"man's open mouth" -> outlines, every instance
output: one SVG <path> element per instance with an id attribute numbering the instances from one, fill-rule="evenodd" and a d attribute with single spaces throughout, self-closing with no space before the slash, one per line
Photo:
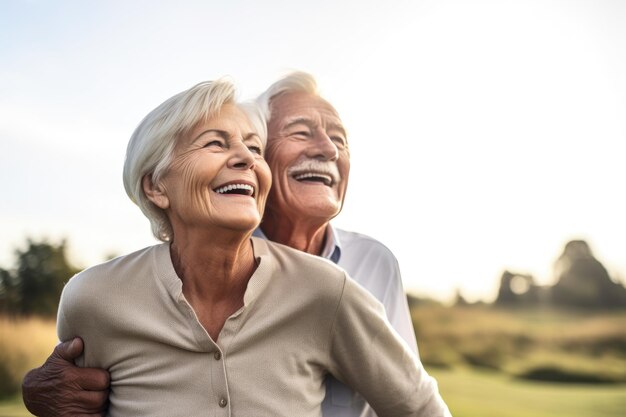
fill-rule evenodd
<path id="1" fill-rule="evenodd" d="M 215 189 L 213 191 L 219 194 L 233 194 L 250 196 L 254 196 L 254 187 L 248 184 L 238 183 L 232 183 L 227 185 L 222 186 Z"/>
<path id="2" fill-rule="evenodd" d="M 332 176 L 328 174 L 315 172 L 306 172 L 304 173 L 298 173 L 292 176 L 296 180 L 300 182 L 315 182 L 322 183 L 327 186 L 331 187 L 334 183 Z"/>

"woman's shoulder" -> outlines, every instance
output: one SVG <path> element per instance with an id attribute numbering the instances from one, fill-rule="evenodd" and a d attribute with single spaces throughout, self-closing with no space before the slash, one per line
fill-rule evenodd
<path id="1" fill-rule="evenodd" d="M 126 255 L 120 256 L 102 263 L 90 267 L 78 273 L 68 281 L 63 292 L 69 292 L 78 291 L 83 292 L 87 291 L 91 292 L 113 287 L 117 287 L 125 282 L 141 275 L 143 270 L 145 275 L 145 268 L 150 265 L 155 254 L 163 250 L 164 244 L 150 246 Z"/>
<path id="2" fill-rule="evenodd" d="M 297 284 L 298 286 L 332 290 L 342 290 L 346 276 L 345 271 L 330 261 L 324 258 L 306 253 L 278 243 L 267 240 L 257 239 L 255 245 L 255 251 L 259 250 L 261 257 L 265 256 L 269 256 L 270 260 L 274 265 L 274 271 L 283 278 Z"/>

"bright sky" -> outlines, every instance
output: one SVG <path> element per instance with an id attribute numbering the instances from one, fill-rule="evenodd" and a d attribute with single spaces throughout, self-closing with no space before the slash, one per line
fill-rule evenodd
<path id="1" fill-rule="evenodd" d="M 239 85 L 242 99 L 254 96 L 291 68 L 309 71 L 317 77 L 324 96 L 334 103 L 348 128 L 353 165 L 345 208 L 335 222 L 338 226 L 368 234 L 384 242 L 398 256 L 406 289 L 416 294 L 448 300 L 458 287 L 469 300 L 493 299 L 503 269 L 532 273 L 540 283 L 550 282 L 552 264 L 569 238 L 585 238 L 612 275 L 626 281 L 626 10 L 626 2 L 618 0 L 366 1 L 108 1 L 104 2 L 23 0 L 0 1 L 0 183 L 5 195 L 0 201 L 0 266 L 10 267 L 15 247 L 24 245 L 25 237 L 69 238 L 72 260 L 84 266 L 102 261 L 108 253 L 123 254 L 154 243 L 146 220 L 124 193 L 121 174 L 126 142 L 143 115 L 170 96 L 200 81 L 230 75 Z"/>

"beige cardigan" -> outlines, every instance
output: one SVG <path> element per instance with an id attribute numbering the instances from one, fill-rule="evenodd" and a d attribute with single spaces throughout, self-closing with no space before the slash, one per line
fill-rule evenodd
<path id="1" fill-rule="evenodd" d="M 167 243 L 150 247 L 83 271 L 70 280 L 64 289 L 58 315 L 58 334 L 61 341 L 80 335 L 85 343 L 84 356 L 77 362 L 82 366 L 106 368 L 111 374 L 110 416 L 173 416 L 300 417 L 319 416 L 324 393 L 324 377 L 328 372 L 360 392 L 381 417 L 424 416 L 448 416 L 449 412 L 439 395 L 434 380 L 427 375 L 417 358 L 390 327 L 380 304 L 331 262 L 274 243 L 252 238 L 259 265 L 249 282 L 244 298 L 244 307 L 227 319 L 216 344 L 211 340 L 182 294 L 182 284 L 172 266 Z"/>

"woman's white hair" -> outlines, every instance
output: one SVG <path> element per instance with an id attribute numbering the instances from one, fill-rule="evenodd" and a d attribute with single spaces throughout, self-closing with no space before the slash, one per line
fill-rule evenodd
<path id="1" fill-rule="evenodd" d="M 261 111 L 267 122 L 269 122 L 271 118 L 271 101 L 276 97 L 283 94 L 300 92 L 307 93 L 312 95 L 319 96 L 319 91 L 316 80 L 311 74 L 300 71 L 295 71 L 285 76 L 274 83 L 257 98 L 256 101 Z"/>
<path id="2" fill-rule="evenodd" d="M 180 137 L 190 133 L 197 124 L 219 114 L 220 109 L 227 104 L 236 104 L 248 117 L 265 145 L 267 134 L 266 123 L 258 106 L 253 102 L 235 103 L 236 90 L 234 84 L 225 78 L 219 80 L 202 82 L 170 98 L 149 113 L 136 128 L 128 143 L 123 172 L 123 181 L 126 192 L 130 198 L 142 211 L 150 221 L 152 232 L 157 239 L 168 242 L 173 236 L 172 226 L 165 212 L 150 201 L 145 194 L 142 183 L 144 176 L 150 175 L 153 183 L 157 183 L 167 171 L 171 162 L 175 145 Z"/>

